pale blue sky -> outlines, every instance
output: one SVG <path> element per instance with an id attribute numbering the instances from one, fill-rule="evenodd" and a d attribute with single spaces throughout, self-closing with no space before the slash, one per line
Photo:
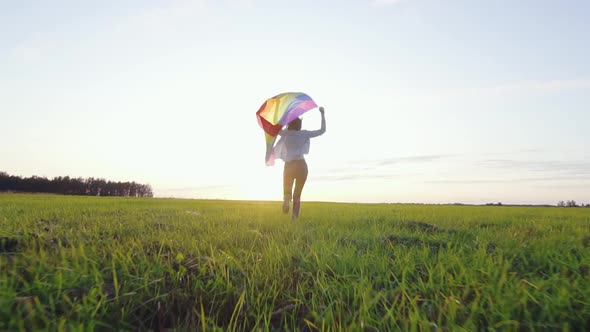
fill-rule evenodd
<path id="1" fill-rule="evenodd" d="M 151 183 L 158 196 L 242 199 L 281 199 L 281 165 L 264 167 L 264 139 L 254 115 L 264 99 L 285 91 L 304 91 L 326 108 L 328 132 L 313 141 L 308 159 L 310 174 L 303 200 L 374 202 L 554 203 L 570 199 L 590 203 L 590 129 L 590 33 L 590 1 L 515 1 L 377 0 L 317 1 L 224 0 L 162 1 L 0 1 L 0 170 L 19 175 L 102 177 Z M 304 127 L 314 129 L 320 125 L 316 110 L 304 117 Z"/>

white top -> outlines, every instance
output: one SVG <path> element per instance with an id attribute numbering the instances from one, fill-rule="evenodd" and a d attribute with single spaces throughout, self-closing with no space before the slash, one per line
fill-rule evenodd
<path id="1" fill-rule="evenodd" d="M 326 130 L 325 116 L 322 113 L 321 129 L 312 131 L 304 130 L 280 130 L 279 134 L 281 137 L 274 148 L 275 157 L 281 159 L 285 162 L 295 160 L 304 159 L 304 154 L 309 154 L 310 142 L 310 138 L 316 137 L 322 135 Z"/>

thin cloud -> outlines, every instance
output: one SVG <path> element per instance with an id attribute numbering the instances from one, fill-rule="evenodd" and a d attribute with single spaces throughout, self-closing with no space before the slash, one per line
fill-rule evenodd
<path id="1" fill-rule="evenodd" d="M 312 177 L 317 181 L 356 181 L 377 179 L 384 180 L 423 177 L 427 179 L 418 183 L 440 185 L 472 185 L 524 183 L 528 184 L 558 182 L 590 182 L 590 162 L 583 160 L 519 160 L 511 157 L 521 155 L 525 151 L 529 153 L 538 153 L 537 149 L 519 150 L 504 152 L 502 156 L 507 158 L 484 159 L 472 158 L 466 155 L 444 154 L 421 155 L 363 161 L 352 161 L 341 167 L 322 170 L 320 175 Z M 432 176 L 441 177 L 441 164 L 447 165 L 454 164 L 459 168 L 477 172 L 483 174 L 489 173 L 491 177 L 463 178 L 459 177 L 455 179 L 432 179 Z M 426 169 L 421 167 L 422 173 L 407 174 L 403 171 L 415 165 L 425 165 Z M 445 167 L 444 171 L 453 178 L 460 174 Z M 490 157 L 495 154 L 486 154 Z"/>
<path id="2" fill-rule="evenodd" d="M 518 156 L 525 154 L 537 154 L 547 152 L 549 151 L 546 149 L 534 148 L 530 148 L 528 149 L 516 149 L 511 151 L 497 152 L 490 152 L 479 154 L 482 156 Z"/>
<path id="3" fill-rule="evenodd" d="M 427 181 L 423 181 L 419 183 L 423 183 L 425 184 L 446 185 L 459 185 L 468 184 L 466 185 L 473 184 L 487 184 L 504 183 L 508 181 L 509 180 L 431 180 Z"/>
<path id="4" fill-rule="evenodd" d="M 565 182 L 575 181 L 577 183 L 585 181 L 590 181 L 590 177 L 578 176 L 558 176 L 554 177 L 547 177 L 525 178 L 517 178 L 495 179 L 478 179 L 456 180 L 434 180 L 424 181 L 420 183 L 439 185 L 461 185 L 484 184 L 501 184 L 524 183 L 533 183 L 556 182 L 556 181 Z M 562 185 L 565 187 L 569 187 L 572 185 Z"/>
<path id="5" fill-rule="evenodd" d="M 584 190 L 588 188 L 589 184 L 585 183 L 587 184 L 547 184 L 537 185 L 533 186 L 536 188 L 543 189 L 584 189 Z"/>
<path id="6" fill-rule="evenodd" d="M 441 160 L 441 159 L 445 159 L 455 156 L 453 155 L 421 155 L 419 156 L 413 156 L 396 158 L 386 159 L 377 162 L 377 165 L 380 166 L 395 164 L 404 163 L 429 163 Z"/>
<path id="7" fill-rule="evenodd" d="M 338 175 L 321 175 L 310 177 L 315 181 L 325 182 L 332 181 L 352 181 L 359 180 L 380 179 L 385 180 L 403 177 L 409 175 L 389 174 L 376 174 L 357 172 L 359 173 L 353 173 Z"/>
<path id="8" fill-rule="evenodd" d="M 382 166 L 394 164 L 407 163 L 428 163 L 437 161 L 445 159 L 448 159 L 460 156 L 456 154 L 433 154 L 431 155 L 420 155 L 400 157 L 389 157 L 377 159 L 361 160 L 351 160 L 343 163 L 351 166 L 330 169 L 330 171 L 344 170 L 348 170 L 352 169 L 356 170 L 361 169 L 373 169 Z"/>
<path id="9" fill-rule="evenodd" d="M 387 166 L 402 164 L 410 165 L 413 164 L 426 164 L 433 163 L 453 157 L 458 155 L 442 154 L 438 155 L 420 155 L 395 158 L 387 158 L 371 160 L 355 160 L 344 163 L 346 166 L 342 167 L 338 167 L 321 170 L 321 174 L 312 178 L 321 181 L 348 181 L 357 180 L 380 179 L 386 180 L 396 178 L 419 176 L 423 174 L 414 174 L 400 173 L 392 174 L 387 171 L 392 169 Z"/>
<path id="10" fill-rule="evenodd" d="M 515 170 L 521 170 L 537 172 L 548 172 L 567 173 L 571 173 L 579 175 L 583 174 L 590 175 L 590 162 L 578 161 L 558 161 L 554 160 L 538 161 L 527 161 L 508 159 L 489 159 L 478 162 L 479 166 L 498 169 Z"/>

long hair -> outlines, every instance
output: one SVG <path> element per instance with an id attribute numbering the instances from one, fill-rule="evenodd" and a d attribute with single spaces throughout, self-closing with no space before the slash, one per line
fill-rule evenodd
<path id="1" fill-rule="evenodd" d="M 287 129 L 290 130 L 298 131 L 301 130 L 302 122 L 303 121 L 299 118 L 295 118 L 293 121 L 288 124 Z"/>

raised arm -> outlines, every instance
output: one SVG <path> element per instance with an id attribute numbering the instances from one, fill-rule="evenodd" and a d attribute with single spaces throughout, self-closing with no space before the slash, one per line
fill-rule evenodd
<path id="1" fill-rule="evenodd" d="M 310 138 L 319 136 L 325 133 L 326 129 L 326 122 L 325 118 L 324 109 L 323 107 L 320 107 L 319 110 L 321 114 L 321 127 L 319 130 L 311 131 L 306 131 L 306 136 Z"/>
<path id="2" fill-rule="evenodd" d="M 280 136 L 300 136 L 308 137 L 310 138 L 319 136 L 326 132 L 326 124 L 324 112 L 324 108 L 320 106 L 319 110 L 321 114 L 321 128 L 318 130 L 311 131 L 303 130 L 299 131 L 291 130 L 280 130 L 279 133 Z"/>

